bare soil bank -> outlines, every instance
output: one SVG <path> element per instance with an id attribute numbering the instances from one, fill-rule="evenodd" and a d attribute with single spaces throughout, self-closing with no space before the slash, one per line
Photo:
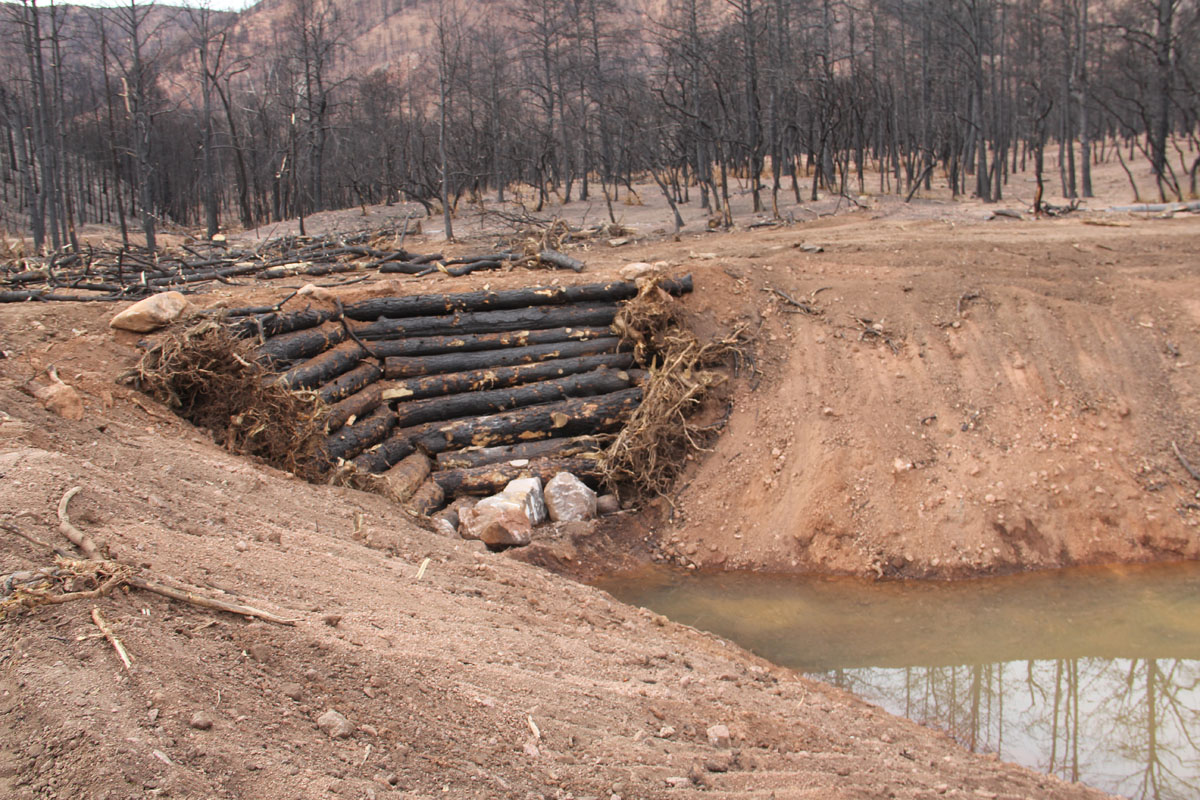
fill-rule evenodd
<path id="1" fill-rule="evenodd" d="M 685 244 L 697 258 L 678 258 L 679 244 L 646 247 L 645 259 L 669 259 L 696 273 L 696 294 L 687 301 L 701 328 L 745 324 L 756 334 L 752 362 L 732 384 L 725 431 L 639 534 L 663 559 L 704 568 L 837 572 L 888 577 L 954 577 L 1091 563 L 1192 559 L 1199 555 L 1197 483 L 1183 464 L 1199 465 L 1200 275 L 1195 257 L 1200 219 L 1135 220 L 1096 215 L 1085 221 L 839 220 Z M 823 253 L 802 252 L 800 242 L 824 246 Z"/>
<path id="2" fill-rule="evenodd" d="M 435 537 L 376 495 L 310 485 L 224 452 L 166 410 L 115 382 L 137 357 L 134 341 L 107 330 L 111 305 L 24 304 L 0 308 L 7 354 L 0 369 L 0 522 L 47 542 L 59 542 L 55 507 L 67 487 L 84 487 L 71 506 L 75 521 L 130 564 L 300 620 L 291 628 L 210 613 L 138 592 L 48 607 L 0 624 L 0 792 L 13 797 L 683 797 L 753 797 L 1100 796 L 1090 790 L 967 753 L 944 737 L 761 661 L 722 641 L 614 602 L 605 594 L 470 543 Z M 1192 484 L 1170 445 L 1199 462 L 1194 357 L 1200 350 L 1194 219 L 1134 221 L 1129 228 L 1093 227 L 1076 221 L 961 223 L 873 220 L 862 214 L 798 227 L 654 242 L 588 253 L 589 278 L 612 275 L 625 261 L 663 259 L 696 276 L 697 293 L 685 301 L 701 330 L 750 323 L 755 334 L 752 364 L 730 382 L 731 407 L 724 435 L 686 473 L 674 505 L 616 518 L 596 535 L 566 534 L 526 555 L 561 567 L 664 551 L 701 566 L 946 575 L 1092 561 L 1195 557 Z M 50 363 L 83 394 L 87 416 L 77 423 L 54 416 L 17 388 Z M 512 273 L 466 279 L 405 279 L 409 292 L 513 286 L 558 276 Z M 4 572 L 48 563 L 48 555 L 19 537 L 0 531 Z M 93 604 L 101 609 L 134 658 L 128 674 L 88 617 Z M 223 286 L 198 299 L 242 305 L 280 290 Z M 346 716 L 354 730 L 338 740 L 319 730 L 315 719 L 331 708 Z M 710 745 L 707 728 L 728 725 L 732 748 Z M 825 246 L 823 254 L 800 251 L 801 239 Z M 806 314 L 773 290 L 822 312 Z"/>

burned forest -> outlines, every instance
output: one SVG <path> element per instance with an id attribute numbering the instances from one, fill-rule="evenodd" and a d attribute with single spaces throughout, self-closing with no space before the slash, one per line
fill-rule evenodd
<path id="1" fill-rule="evenodd" d="M 0 5 L 0 55 L 6 75 L 0 94 L 0 227 L 35 250 L 79 247 L 79 229 L 92 222 L 119 227 L 123 241 L 154 247 L 156 231 L 182 226 L 212 234 L 356 205 L 415 202 L 452 237 L 455 216 L 513 201 L 533 210 L 574 199 L 591 200 L 615 222 L 614 204 L 636 200 L 636 183 L 656 185 L 672 205 L 696 204 L 720 227 L 733 223 L 730 194 L 748 192 L 755 212 L 778 215 L 783 200 L 869 193 L 908 197 L 937 188 L 989 202 L 1005 199 L 1012 174 L 1037 175 L 1036 195 L 1019 199 L 1038 210 L 1050 194 L 1072 200 L 1091 196 L 1094 165 L 1120 163 L 1134 200 L 1167 201 L 1195 198 L 1200 170 L 1198 6 L 1193 0 L 685 0 L 640 4 L 635 0 L 504 0 L 486 3 L 371 4 L 354 0 L 279 0 L 236 13 L 137 2 L 101 9 L 25 1 Z"/>

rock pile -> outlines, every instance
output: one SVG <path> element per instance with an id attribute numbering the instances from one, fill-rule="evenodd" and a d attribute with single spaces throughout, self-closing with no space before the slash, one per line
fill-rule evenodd
<path id="1" fill-rule="evenodd" d="M 456 530 L 462 538 L 480 540 L 493 549 L 530 545 L 536 527 L 548 521 L 556 522 L 587 521 L 597 517 L 597 494 L 576 476 L 568 472 L 558 472 L 544 485 L 538 476 L 518 478 L 510 481 L 501 492 L 473 502 L 467 498 L 462 498 L 446 510 L 435 515 L 434 521 L 439 530 L 446 533 Z M 456 528 L 452 515 L 457 517 Z"/>

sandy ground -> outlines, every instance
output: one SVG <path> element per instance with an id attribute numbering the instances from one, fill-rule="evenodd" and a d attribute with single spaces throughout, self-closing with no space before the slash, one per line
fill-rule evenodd
<path id="1" fill-rule="evenodd" d="M 0 792 L 10 797 L 686 797 L 1085 797 L 1099 794 L 962 750 L 947 738 L 756 658 L 725 642 L 615 602 L 606 594 L 474 543 L 437 537 L 376 495 L 313 485 L 228 453 L 157 404 L 117 382 L 137 360 L 136 337 L 111 334 L 107 304 L 21 304 L 0 308 L 0 523 L 1 573 L 48 564 L 51 554 L 9 530 L 61 545 L 54 508 L 69 486 L 83 487 L 70 508 L 75 521 L 128 565 L 295 619 L 290 628 L 199 609 L 138 591 L 19 613 L 0 623 Z M 697 292 L 683 302 L 698 331 L 749 327 L 748 358 L 709 413 L 729 414 L 723 435 L 689 465 L 674 497 L 526 550 L 522 558 L 574 573 L 607 569 L 624 559 L 655 558 L 708 567 L 942 576 L 1101 561 L 1196 557 L 1195 486 L 1171 448 L 1200 465 L 1196 399 L 1200 306 L 1194 257 L 1200 222 L 1080 213 L 1063 220 L 982 222 L 977 208 L 929 202 L 905 208 L 871 200 L 872 209 L 782 227 L 714 234 L 686 230 L 678 241 L 644 231 L 633 244 L 584 250 L 588 280 L 611 276 L 629 260 L 663 261 L 696 277 Z M 77 422 L 54 416 L 19 388 L 51 363 L 83 395 L 86 416 Z M 575 279 L 558 273 L 514 273 L 396 280 L 389 289 L 433 291 Z M 201 305 L 281 296 L 290 286 L 217 286 L 194 299 Z M 88 616 L 98 606 L 133 657 L 127 672 Z M 330 708 L 349 719 L 345 738 L 332 738 L 315 723 Z M 728 725 L 731 745 L 709 742 L 708 727 Z M 414 249 L 442 247 L 428 230 Z"/>

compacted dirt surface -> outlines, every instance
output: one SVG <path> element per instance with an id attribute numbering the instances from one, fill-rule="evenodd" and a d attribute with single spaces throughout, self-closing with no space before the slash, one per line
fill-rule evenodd
<path id="1" fill-rule="evenodd" d="M 589 269 L 581 276 L 526 271 L 355 284 L 353 291 L 433 292 L 613 278 L 627 261 L 665 261 L 671 273 L 693 273 L 697 292 L 681 301 L 696 331 L 708 336 L 744 328 L 745 356 L 703 414 L 723 431 L 686 465 L 676 494 L 508 554 L 436 535 L 380 496 L 313 484 L 236 455 L 119 380 L 138 360 L 137 336 L 109 331 L 112 304 L 27 304 L 0 307 L 0 574 L 49 565 L 54 555 L 32 540 L 66 548 L 55 510 L 67 489 L 79 485 L 70 518 L 119 560 L 162 580 L 261 608 L 295 622 L 279 625 L 187 605 L 139 590 L 13 612 L 0 623 L 0 796 L 26 797 L 516 797 L 1089 797 L 1100 793 L 963 750 L 948 738 L 746 653 L 734 645 L 623 604 L 552 570 L 586 575 L 653 558 L 697 567 L 942 577 L 1078 563 L 1196 558 L 1196 484 L 1179 458 L 1200 465 L 1196 428 L 1200 306 L 1195 260 L 1200 221 L 1109 216 L 1033 221 L 866 211 L 797 225 L 724 234 L 686 233 L 582 252 Z M 84 419 L 63 420 L 20 389 L 50 365 L 83 396 Z M 249 281 L 192 296 L 197 307 L 276 300 L 300 284 L 263 287 Z M 91 619 L 97 607 L 133 660 L 127 671 Z"/>

